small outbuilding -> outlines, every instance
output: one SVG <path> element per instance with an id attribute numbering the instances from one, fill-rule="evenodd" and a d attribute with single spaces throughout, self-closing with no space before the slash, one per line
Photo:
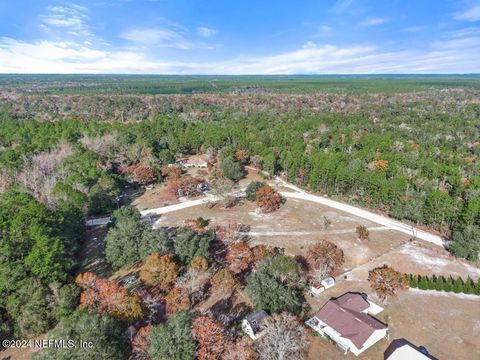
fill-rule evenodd
<path id="1" fill-rule="evenodd" d="M 262 336 L 264 328 L 264 321 L 268 316 L 265 310 L 260 310 L 245 317 L 242 321 L 242 328 L 245 333 L 251 338 L 255 340 Z"/>
<path id="2" fill-rule="evenodd" d="M 310 292 L 311 290 L 312 295 L 316 296 L 320 294 L 327 289 L 332 288 L 335 284 L 335 280 L 333 277 L 329 277 L 318 283 L 318 282 L 311 285 Z"/>

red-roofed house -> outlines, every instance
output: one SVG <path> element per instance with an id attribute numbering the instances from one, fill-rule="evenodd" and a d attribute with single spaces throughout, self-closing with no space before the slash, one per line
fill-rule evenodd
<path id="1" fill-rule="evenodd" d="M 326 335 L 331 339 L 346 353 L 350 351 L 358 356 L 361 353 L 383 338 L 388 338 L 388 326 L 387 326 L 370 315 L 376 314 L 383 310 L 381 307 L 371 302 L 358 293 L 346 293 L 340 297 L 329 300 L 314 316 L 305 323 L 321 335 Z"/>

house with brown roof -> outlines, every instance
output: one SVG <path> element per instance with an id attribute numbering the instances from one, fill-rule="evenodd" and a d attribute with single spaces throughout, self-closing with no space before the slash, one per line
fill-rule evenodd
<path id="1" fill-rule="evenodd" d="M 368 300 L 365 295 L 354 293 L 347 293 L 339 297 L 331 299 L 310 319 L 305 323 L 313 329 L 313 330 L 335 342 L 338 347 L 343 350 L 345 354 L 350 351 L 357 356 L 380 340 L 385 338 L 388 339 L 388 326 L 378 320 L 372 316 L 384 309 Z"/>

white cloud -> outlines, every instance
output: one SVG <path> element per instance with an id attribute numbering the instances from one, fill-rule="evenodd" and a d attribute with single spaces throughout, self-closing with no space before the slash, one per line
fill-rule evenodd
<path id="1" fill-rule="evenodd" d="M 353 0 L 337 0 L 334 5 L 333 7 L 333 11 L 338 12 L 340 12 L 339 13 L 344 11 L 348 8 L 350 7 L 350 6 L 353 2 Z"/>
<path id="2" fill-rule="evenodd" d="M 327 44 L 319 44 L 309 41 L 297 49 L 287 52 L 263 56 L 246 56 L 217 61 L 204 62 L 160 60 L 149 51 L 148 47 L 132 50 L 121 48 L 113 49 L 106 46 L 93 45 L 72 41 L 33 41 L 29 42 L 6 38 L 0 38 L 0 73 L 106 73 L 161 74 L 338 74 L 413 73 L 471 73 L 480 72 L 480 66 L 477 55 L 480 51 L 480 36 L 471 30 L 447 34 L 435 42 L 428 44 L 423 48 L 393 51 L 385 51 L 375 45 L 364 45 L 342 46 Z M 158 39 L 152 34 L 150 39 L 147 35 L 144 39 L 149 42 Z"/>
<path id="3" fill-rule="evenodd" d="M 137 46 L 145 46 L 166 47 L 187 50 L 187 49 L 202 48 L 212 48 L 209 45 L 202 43 L 190 41 L 183 35 L 183 31 L 164 28 L 133 28 L 121 34 L 120 38 L 127 40 Z"/>
<path id="4" fill-rule="evenodd" d="M 461 29 L 451 31 L 447 33 L 448 37 L 456 38 L 461 37 L 480 36 L 480 27 L 470 27 Z"/>
<path id="5" fill-rule="evenodd" d="M 197 34 L 203 37 L 210 37 L 216 34 L 217 32 L 217 30 L 212 28 L 206 27 L 198 27 L 197 30 Z"/>
<path id="6" fill-rule="evenodd" d="M 91 32 L 87 23 L 88 17 L 87 13 L 88 11 L 85 7 L 74 4 L 70 4 L 65 6 L 51 6 L 47 7 L 47 13 L 40 16 L 40 27 L 46 31 L 57 31 L 59 30 L 63 32 L 67 31 L 67 34 L 86 37 L 94 35 Z"/>
<path id="7" fill-rule="evenodd" d="M 0 38 L 0 73 L 119 73 L 147 73 L 156 71 L 161 72 L 167 72 L 174 68 L 175 64 L 158 62 L 152 63 L 146 60 L 144 54 L 131 51 L 114 51 L 100 50 L 85 46 L 75 42 L 57 42 L 49 41 L 25 42 L 9 38 Z"/>
<path id="8" fill-rule="evenodd" d="M 368 27 L 380 25 L 387 22 L 388 20 L 384 18 L 374 17 L 375 18 L 370 18 L 366 19 L 359 24 L 364 27 Z"/>
<path id="9" fill-rule="evenodd" d="M 463 11 L 454 14 L 454 18 L 458 20 L 462 20 L 474 22 L 475 21 L 480 21 L 480 4 L 477 4 Z"/>

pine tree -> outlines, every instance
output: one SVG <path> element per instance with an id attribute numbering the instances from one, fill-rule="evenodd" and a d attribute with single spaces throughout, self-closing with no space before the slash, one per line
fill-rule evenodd
<path id="1" fill-rule="evenodd" d="M 480 295 L 480 277 L 477 281 L 476 286 L 475 284 L 474 294 L 479 295 Z"/>
<path id="2" fill-rule="evenodd" d="M 426 278 L 427 282 L 426 281 L 427 289 L 430 290 L 435 290 L 435 285 L 437 278 L 434 274 L 431 278 L 427 276 Z"/>
<path id="3" fill-rule="evenodd" d="M 453 291 L 456 293 L 461 293 L 463 289 L 463 282 L 461 278 L 459 276 L 453 283 Z"/>
<path id="4" fill-rule="evenodd" d="M 453 280 L 450 276 L 448 279 L 447 278 L 444 284 L 443 290 L 447 292 L 451 292 L 453 288 Z"/>
<path id="5" fill-rule="evenodd" d="M 418 288 L 418 279 L 417 275 L 414 275 L 410 274 L 409 277 L 409 283 L 410 287 L 414 288 Z"/>
<path id="6" fill-rule="evenodd" d="M 444 277 L 443 276 L 439 276 L 437 279 L 435 286 L 435 289 L 438 291 L 443 291 L 444 289 L 445 283 L 446 281 Z"/>
<path id="7" fill-rule="evenodd" d="M 463 289 L 463 293 L 468 294 L 473 294 L 474 292 L 474 287 L 475 285 L 473 281 L 469 276 L 465 282 L 464 283 Z"/>
<path id="8" fill-rule="evenodd" d="M 419 284 L 419 289 L 426 290 L 428 287 L 427 281 L 428 281 L 426 276 L 421 276 L 419 282 L 418 286 Z"/>

